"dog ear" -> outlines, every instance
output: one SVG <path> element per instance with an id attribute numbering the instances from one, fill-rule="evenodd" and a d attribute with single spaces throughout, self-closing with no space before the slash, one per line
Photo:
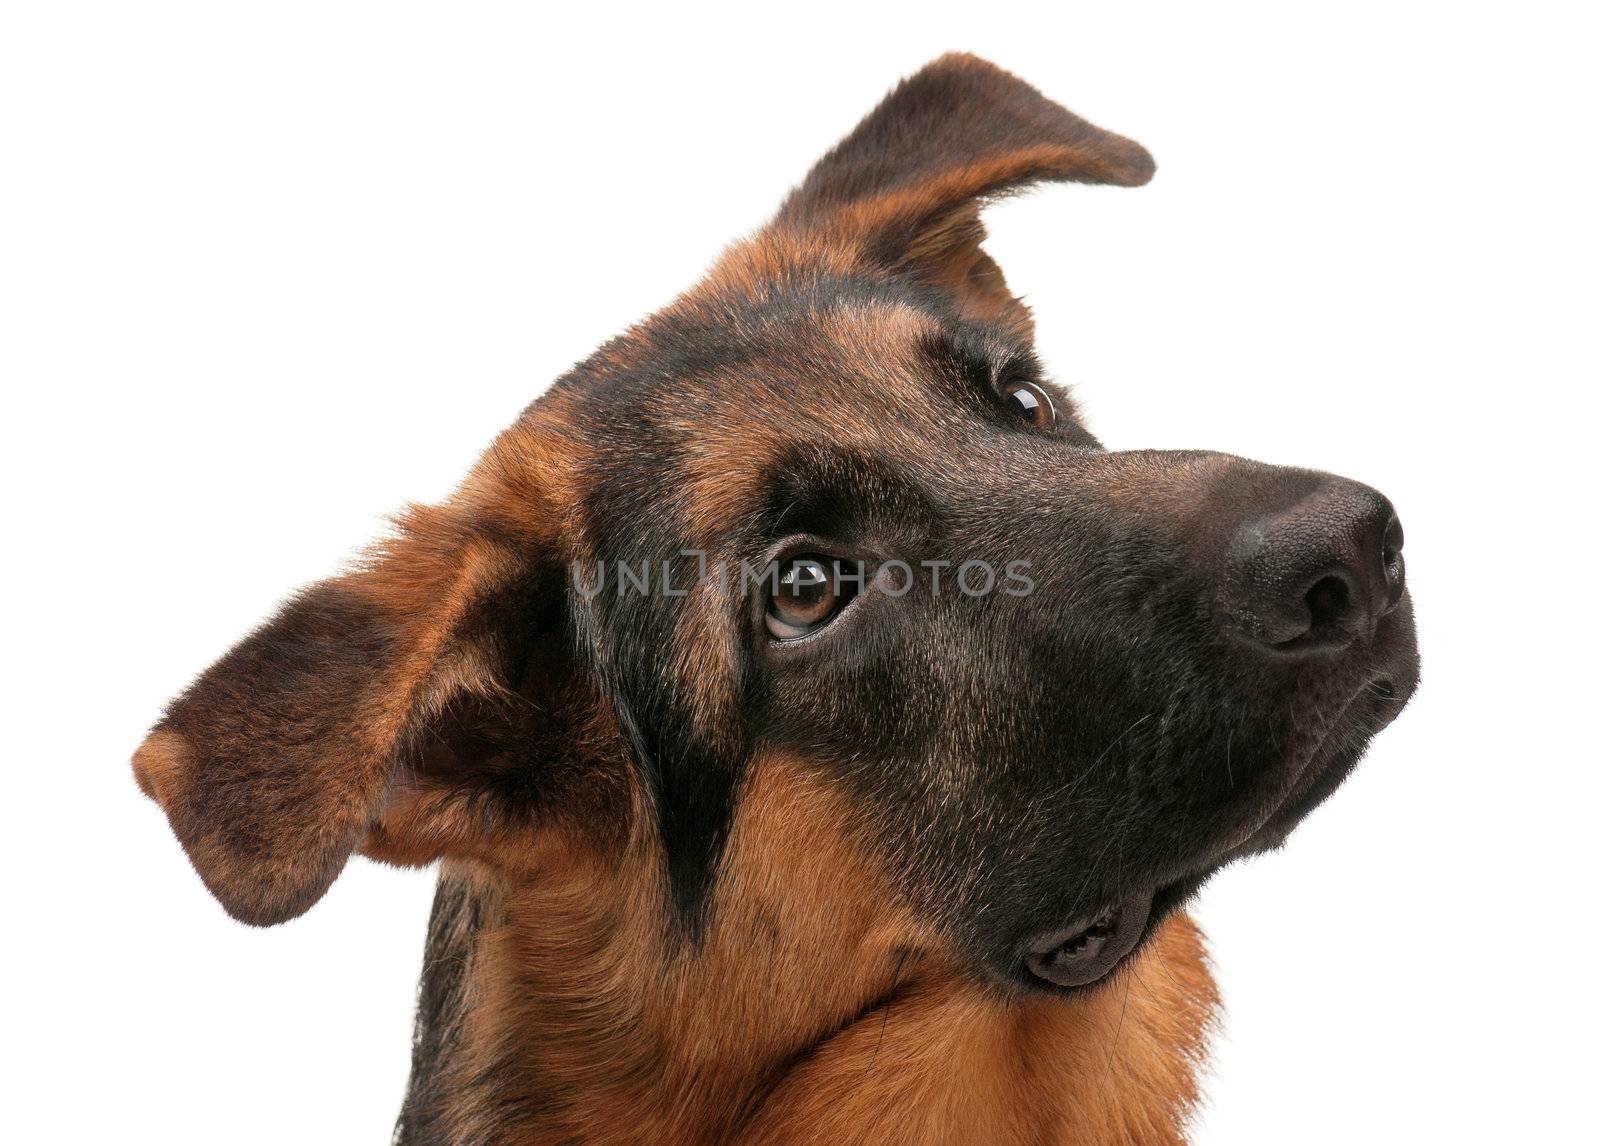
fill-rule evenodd
<path id="1" fill-rule="evenodd" d="M 975 56 L 951 53 L 905 80 L 811 171 L 784 203 L 774 221 L 772 231 L 842 249 L 875 265 L 906 273 L 926 285 L 948 292 L 958 308 L 974 317 L 1027 322 L 1026 312 L 1010 294 L 997 265 L 979 248 L 984 232 L 978 214 L 983 203 L 1041 181 L 1070 181 L 1138 186 L 1153 177 L 1155 164 L 1143 147 L 1078 118 L 1014 76 Z"/>
<path id="2" fill-rule="evenodd" d="M 446 788 L 460 778 L 440 773 L 461 767 L 483 773 L 482 727 L 510 719 L 529 671 L 552 671 L 534 647 L 559 628 L 564 576 L 535 533 L 460 496 L 441 507 L 414 509 L 401 519 L 397 535 L 354 571 L 306 589 L 203 674 L 169 709 L 134 757 L 135 776 L 142 790 L 160 803 L 199 874 L 230 914 L 253 925 L 281 922 L 307 910 L 325 892 L 354 850 L 399 817 L 428 831 L 399 840 L 393 830 L 379 850 L 382 858 L 424 863 L 445 848 L 452 826 L 418 811 L 419 792 Z M 545 680 L 534 686 L 557 691 L 561 682 Z M 457 811 L 477 800 L 454 801 Z"/>

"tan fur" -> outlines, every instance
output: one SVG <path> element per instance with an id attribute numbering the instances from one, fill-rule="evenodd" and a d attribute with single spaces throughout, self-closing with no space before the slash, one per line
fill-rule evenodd
<path id="1" fill-rule="evenodd" d="M 354 569 L 301 595 L 182 697 L 134 758 L 139 786 L 162 804 L 205 881 L 237 917 L 267 924 L 299 914 L 325 890 L 352 849 L 398 865 L 444 860 L 444 879 L 470 896 L 471 916 L 443 938 L 465 969 L 426 1119 L 458 1143 L 1177 1143 L 1215 997 L 1197 931 L 1183 914 L 1169 920 L 1140 957 L 1093 994 L 1020 1000 L 979 978 L 860 845 L 849 795 L 797 759 L 755 758 L 744 772 L 701 932 L 691 935 L 671 902 L 657 815 L 601 683 L 537 677 L 534 695 L 476 612 L 511 596 L 510 623 L 542 570 L 592 558 L 586 466 L 602 451 L 580 398 L 558 384 L 495 442 L 450 501 L 404 513 L 394 536 Z M 908 277 L 946 297 L 956 312 L 1027 335 L 1032 321 L 982 248 L 981 203 L 1041 179 L 1142 183 L 1154 169 L 1141 147 L 1081 122 L 983 60 L 949 55 L 884 104 L 958 91 L 974 117 L 906 159 L 915 178 L 823 161 L 764 231 L 726 253 L 705 282 L 667 310 L 709 320 L 748 313 L 729 303 L 835 276 L 885 281 Z M 819 309 L 805 350 L 775 365 L 793 385 L 767 389 L 769 407 L 753 418 L 737 370 L 650 391 L 634 414 L 667 431 L 680 457 L 658 493 L 680 536 L 710 551 L 749 512 L 763 472 L 798 440 L 869 454 L 890 452 L 925 477 L 961 468 L 961 418 L 929 401 L 918 351 L 939 320 L 903 303 Z M 689 696 L 694 724 L 709 737 L 736 726 L 737 603 L 702 583 L 683 609 L 659 670 Z M 476 761 L 453 757 L 434 726 L 490 701 L 543 734 L 512 740 L 545 752 L 537 812 L 507 812 L 469 790 Z M 649 320 L 600 350 L 587 365 L 592 377 L 648 365 L 656 327 Z"/>
<path id="2" fill-rule="evenodd" d="M 749 1142 L 838 1143 L 1028 1143 L 1151 1144 L 1183 1142 L 1183 1122 L 1197 1099 L 1194 1071 L 1202 1056 L 1216 995 L 1205 966 L 1199 934 L 1187 915 L 1170 918 L 1140 957 L 1097 993 L 1076 1000 L 1001 1001 L 976 983 L 938 974 L 903 991 L 889 1008 L 826 1042 L 772 1094 L 743 1137 Z"/>
<path id="3" fill-rule="evenodd" d="M 133 768 L 137 784 L 146 796 L 164 805 L 176 798 L 178 786 L 191 766 L 188 759 L 189 751 L 182 737 L 172 732 L 158 730 L 149 735 L 134 755 Z"/>
<path id="4" fill-rule="evenodd" d="M 242 919 L 271 923 L 305 908 L 325 887 L 409 778 L 393 766 L 398 749 L 453 698 L 494 696 L 504 687 L 481 636 L 461 636 L 463 618 L 494 593 L 516 589 L 531 557 L 563 553 L 574 511 L 553 489 L 571 490 L 580 452 L 551 422 L 565 412 L 557 400 L 500 436 L 453 498 L 438 506 L 414 506 L 398 518 L 394 535 L 376 545 L 351 571 L 314 587 L 239 648 L 268 648 L 278 625 L 291 622 L 320 635 L 304 653 L 277 649 L 273 668 L 240 685 L 224 661 L 195 686 L 204 703 L 175 709 L 136 752 L 133 771 L 142 789 L 163 806 L 206 884 Z M 386 656 L 370 664 L 350 664 L 350 630 L 383 633 Z M 316 673 L 321 660 L 360 672 L 362 679 L 334 685 Z M 401 850 L 409 859 L 421 855 L 415 843 Z"/>
<path id="5" fill-rule="evenodd" d="M 1142 958 L 1103 990 L 1080 1000 L 1015 1001 L 963 974 L 939 940 L 903 908 L 852 841 L 848 810 L 832 792 L 787 761 L 759 763 L 742 799 L 706 932 L 699 945 L 667 930 L 663 881 L 641 807 L 628 846 L 608 859 L 570 837 L 541 840 L 537 865 L 522 873 L 479 864 L 457 869 L 494 908 L 471 969 L 466 1043 L 449 1088 L 460 1097 L 445 1114 L 457 1140 L 514 1143 L 908 1143 L 1176 1143 L 1196 1093 L 1193 1073 L 1215 999 L 1196 930 L 1184 915 L 1170 920 Z M 519 1109 L 536 1112 L 524 1122 L 506 1116 Z"/>

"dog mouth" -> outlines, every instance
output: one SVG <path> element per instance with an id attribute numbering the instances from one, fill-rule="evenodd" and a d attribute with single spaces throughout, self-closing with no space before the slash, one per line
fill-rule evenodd
<path id="1" fill-rule="evenodd" d="M 1369 686 L 1371 708 L 1357 724 L 1368 734 L 1352 744 L 1340 735 L 1325 736 L 1310 753 L 1301 780 L 1247 837 L 1176 873 L 1178 877 L 1149 891 L 1128 892 L 1024 943 L 1019 960 L 1034 984 L 1070 989 L 1091 987 L 1113 974 L 1141 945 L 1169 913 L 1191 898 L 1212 875 L 1236 860 L 1278 847 L 1300 822 L 1342 784 L 1362 756 L 1374 724 L 1386 724 L 1408 700 L 1414 681 L 1399 687 L 1386 678 Z"/>
<path id="2" fill-rule="evenodd" d="M 1024 951 L 1023 962 L 1034 977 L 1059 987 L 1084 987 L 1097 982 L 1112 972 L 1143 938 L 1152 907 L 1153 896 L 1141 895 L 1104 906 L 1030 942 Z"/>

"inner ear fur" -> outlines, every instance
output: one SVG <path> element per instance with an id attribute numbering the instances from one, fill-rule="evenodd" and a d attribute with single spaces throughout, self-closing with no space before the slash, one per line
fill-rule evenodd
<path id="1" fill-rule="evenodd" d="M 559 560 L 547 560 L 540 539 L 459 499 L 443 506 L 414 508 L 400 519 L 396 535 L 354 571 L 307 588 L 204 673 L 171 707 L 134 756 L 134 771 L 142 790 L 160 803 L 201 878 L 230 914 L 252 925 L 278 923 L 306 911 L 325 892 L 354 850 L 383 825 L 389 803 L 415 801 L 420 788 L 443 793 L 459 774 L 481 774 L 493 758 L 485 729 L 502 726 L 518 712 L 517 688 L 538 663 L 530 649 L 556 625 L 562 591 Z M 391 858 L 426 863 L 429 844 L 390 838 Z M 440 847 L 445 833 L 436 813 L 426 818 Z"/>
<path id="2" fill-rule="evenodd" d="M 772 233 L 847 251 L 871 265 L 906 274 L 925 285 L 943 291 L 970 317 L 1027 323 L 1026 313 L 1010 294 L 998 267 L 979 247 L 984 235 L 978 212 L 984 203 L 1039 182 L 1068 181 L 1138 186 L 1154 176 L 1155 162 L 1139 144 L 1087 123 L 1004 70 L 972 55 L 951 53 L 906 79 L 812 170 L 782 206 L 772 225 Z"/>

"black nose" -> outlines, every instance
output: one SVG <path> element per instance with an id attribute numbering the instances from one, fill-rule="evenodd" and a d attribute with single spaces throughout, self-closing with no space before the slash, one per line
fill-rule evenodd
<path id="1" fill-rule="evenodd" d="M 1289 653 L 1340 648 L 1371 632 L 1378 619 L 1396 606 L 1404 593 L 1403 532 L 1390 501 L 1368 486 L 1328 476 L 1291 505 L 1246 522 L 1235 531 L 1227 551 L 1220 602 L 1224 622 L 1250 642 L 1276 652 Z"/>

